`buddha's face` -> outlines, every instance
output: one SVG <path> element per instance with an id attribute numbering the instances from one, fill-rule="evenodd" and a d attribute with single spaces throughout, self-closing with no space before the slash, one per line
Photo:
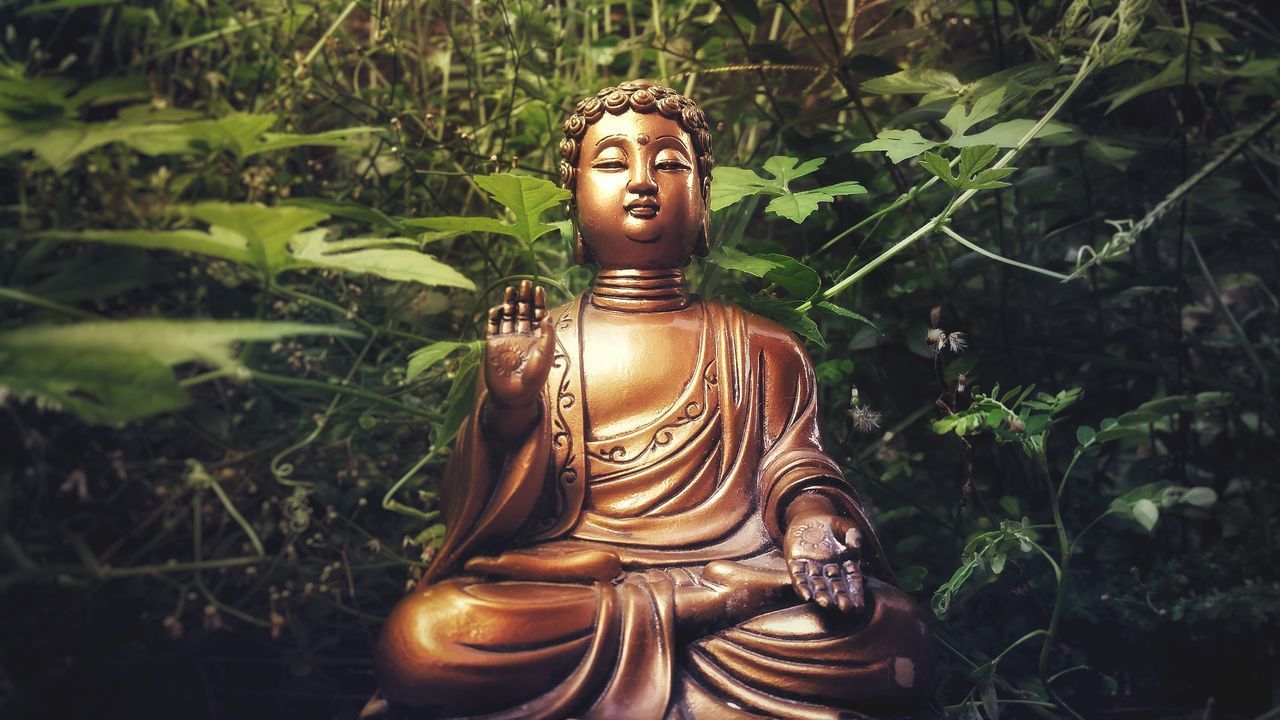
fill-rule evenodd
<path id="1" fill-rule="evenodd" d="M 588 128 L 581 145 L 575 192 L 579 231 L 596 262 L 603 268 L 646 268 L 679 267 L 687 263 L 699 236 L 706 211 L 692 140 L 676 121 L 655 113 L 626 112 L 618 115 L 607 113 Z"/>

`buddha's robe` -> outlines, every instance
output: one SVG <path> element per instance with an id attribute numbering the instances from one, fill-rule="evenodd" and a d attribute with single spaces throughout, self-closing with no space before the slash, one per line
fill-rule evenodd
<path id="1" fill-rule="evenodd" d="M 582 296 L 552 313 L 557 335 L 556 357 L 534 429 L 521 440 L 505 444 L 486 429 L 478 409 L 462 428 L 444 478 L 442 513 L 448 532 L 421 585 L 395 609 L 383 633 L 378 660 L 381 686 L 394 702 L 432 709 L 439 716 L 483 715 L 499 718 L 832 718 L 898 711 L 926 693 L 933 655 L 926 625 L 915 604 L 895 586 L 883 553 L 854 493 L 819 441 L 813 367 L 791 334 L 771 321 L 716 303 L 697 303 L 702 319 L 697 376 L 672 383 L 674 397 L 664 417 L 608 439 L 592 439 L 584 409 L 581 337 Z M 676 625 L 676 597 L 681 590 L 703 585 L 708 562 L 730 560 L 777 574 L 779 586 L 789 586 L 780 546 L 784 505 L 800 491 L 818 488 L 861 527 L 869 598 L 867 612 L 851 616 L 800 601 L 789 587 L 768 602 L 726 595 L 725 624 L 692 630 Z M 501 553 L 498 564 L 466 560 Z M 485 392 L 481 380 L 476 408 L 484 408 Z"/>

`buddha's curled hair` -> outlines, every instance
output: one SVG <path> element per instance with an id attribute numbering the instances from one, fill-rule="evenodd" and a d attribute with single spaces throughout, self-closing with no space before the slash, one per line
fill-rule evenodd
<path id="1" fill-rule="evenodd" d="M 671 89 L 646 80 L 635 80 L 602 89 L 594 96 L 579 101 L 563 125 L 565 137 L 560 143 L 562 185 L 572 192 L 576 191 L 576 176 L 582 141 L 589 126 L 597 121 L 607 112 L 617 115 L 630 110 L 641 113 L 656 112 L 677 122 L 689 135 L 693 144 L 704 200 L 709 194 L 711 172 L 715 164 L 711 137 L 705 115 L 695 102 Z"/>

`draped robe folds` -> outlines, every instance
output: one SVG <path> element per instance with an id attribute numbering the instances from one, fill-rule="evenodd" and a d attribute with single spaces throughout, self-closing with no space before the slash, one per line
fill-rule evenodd
<path id="1" fill-rule="evenodd" d="M 926 626 L 915 604 L 895 586 L 883 553 L 854 493 L 820 444 L 813 372 L 807 356 L 791 335 L 775 323 L 718 303 L 696 303 L 703 320 L 696 376 L 672 382 L 674 397 L 666 414 L 615 437 L 592 437 L 583 386 L 581 326 L 584 296 L 552 312 L 557 344 L 537 423 L 525 437 L 505 444 L 483 425 L 483 376 L 474 411 L 461 430 L 444 479 L 442 513 L 448 531 L 420 586 L 397 607 L 384 630 L 378 664 L 379 680 L 391 699 L 445 716 L 509 718 L 854 718 L 860 712 L 896 712 L 921 696 L 930 673 L 931 649 Z M 788 597 L 733 611 L 748 620 L 706 629 L 693 638 L 676 626 L 676 597 L 680 589 L 705 585 L 703 572 L 710 561 L 731 560 L 786 576 L 780 549 L 784 505 L 799 492 L 817 488 L 861 528 L 870 599 L 866 613 L 851 617 Z M 468 559 L 498 552 L 506 567 L 552 567 L 554 558 L 588 559 L 581 574 L 571 561 L 541 576 L 477 569 Z"/>

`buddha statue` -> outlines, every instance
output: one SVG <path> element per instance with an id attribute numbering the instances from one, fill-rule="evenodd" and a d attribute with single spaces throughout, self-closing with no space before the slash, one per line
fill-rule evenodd
<path id="1" fill-rule="evenodd" d="M 459 432 L 443 478 L 441 508 L 447 534 L 418 586 L 395 607 L 382 632 L 376 654 L 377 682 L 390 705 L 424 717 L 693 719 L 894 717 L 919 708 L 932 690 L 933 646 L 924 614 L 896 584 L 888 562 L 856 495 L 820 442 L 812 363 L 793 335 L 770 320 L 689 294 L 683 271 L 693 255 L 706 255 L 712 143 L 704 113 L 688 98 L 647 81 L 635 80 L 582 100 L 564 125 L 562 179 L 573 194 L 578 260 L 600 267 L 590 288 L 562 307 L 547 308 L 544 290 L 527 282 L 509 288 L 488 316 L 487 343 L 473 412 Z"/>

